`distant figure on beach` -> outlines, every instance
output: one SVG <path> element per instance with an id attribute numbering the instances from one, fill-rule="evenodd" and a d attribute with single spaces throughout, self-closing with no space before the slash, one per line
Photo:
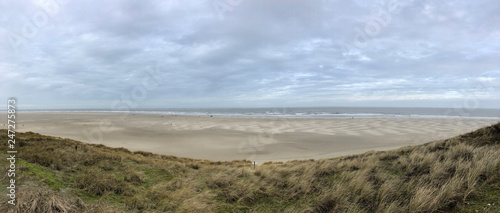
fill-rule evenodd
<path id="1" fill-rule="evenodd" d="M 77 143 L 76 145 L 75 143 L 75 151 L 77 151 L 78 147 Z"/>

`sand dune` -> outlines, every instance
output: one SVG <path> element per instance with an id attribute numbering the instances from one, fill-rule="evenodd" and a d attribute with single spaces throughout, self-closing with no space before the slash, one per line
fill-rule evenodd
<path id="1" fill-rule="evenodd" d="M 133 150 L 140 150 L 185 157 L 219 160 L 250 159 L 258 162 L 331 157 L 373 150 L 384 150 L 409 145 L 420 144 L 434 140 L 448 138 L 499 122 L 492 119 L 446 119 L 412 118 L 320 119 L 258 118 L 199 117 L 146 114 L 92 113 L 43 113 L 26 112 L 18 114 L 18 131 L 31 131 L 53 136 L 64 137 L 91 143 L 99 143 L 114 147 L 123 147 Z"/>

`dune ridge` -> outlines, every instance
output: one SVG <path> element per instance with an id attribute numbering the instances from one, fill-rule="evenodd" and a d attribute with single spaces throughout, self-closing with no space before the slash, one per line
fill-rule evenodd
<path id="1" fill-rule="evenodd" d="M 431 142 L 421 145 L 409 146 L 387 151 L 372 151 L 361 154 L 315 160 L 296 160 L 284 162 L 269 162 L 253 167 L 252 162 L 247 160 L 222 161 L 199 160 L 137 151 L 133 152 L 123 148 L 113 148 L 98 144 L 89 144 L 65 138 L 46 136 L 31 132 L 17 134 L 19 175 L 18 206 L 0 205 L 0 211 L 5 212 L 441 212 L 445 211 L 482 212 L 498 212 L 500 203 L 500 127 L 499 123 L 472 132 L 448 139 Z M 0 161 L 4 174 L 8 168 L 8 161 Z M 7 139 L 5 130 L 0 130 L 2 141 Z M 6 187 L 3 175 L 0 187 Z M 4 151 L 6 146 L 3 142 L 0 146 Z M 74 144 L 78 144 L 78 151 L 74 150 Z"/>

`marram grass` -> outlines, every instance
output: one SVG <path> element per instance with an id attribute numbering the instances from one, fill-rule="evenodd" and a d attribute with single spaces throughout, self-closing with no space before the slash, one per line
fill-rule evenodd
<path id="1" fill-rule="evenodd" d="M 31 132 L 17 133 L 16 138 L 18 152 L 16 166 L 17 206 L 7 204 L 8 197 L 2 196 L 0 212 L 450 212 L 498 212 L 500 203 L 500 123 L 449 139 L 387 151 L 372 152 L 335 158 L 316 160 L 296 160 L 283 163 L 265 163 L 254 168 L 248 160 L 218 162 L 159 155 L 147 152 L 132 152 L 122 148 L 110 148 L 102 145 L 81 143 L 73 140 L 46 136 Z M 2 174 L 7 174 L 9 164 L 8 160 L 0 160 Z M 8 175 L 1 175 L 0 182 L 3 189 L 7 187 Z M 7 141 L 7 130 L 0 130 L 1 141 Z M 0 143 L 1 150 L 7 150 L 6 143 Z M 78 151 L 74 150 L 74 144 L 78 144 Z"/>

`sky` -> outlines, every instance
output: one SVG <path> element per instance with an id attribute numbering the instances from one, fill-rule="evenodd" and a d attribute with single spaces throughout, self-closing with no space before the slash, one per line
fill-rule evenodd
<path id="1" fill-rule="evenodd" d="M 15 97 L 20 109 L 67 109 L 98 108 L 102 109 L 230 107 L 373 106 L 500 108 L 500 1 L 492 0 L 418 1 L 306 0 L 182 0 L 135 1 L 131 0 L 88 0 L 84 1 L 54 0 L 0 0 L 0 17 L 0 97 L 6 104 L 9 97 Z"/>

